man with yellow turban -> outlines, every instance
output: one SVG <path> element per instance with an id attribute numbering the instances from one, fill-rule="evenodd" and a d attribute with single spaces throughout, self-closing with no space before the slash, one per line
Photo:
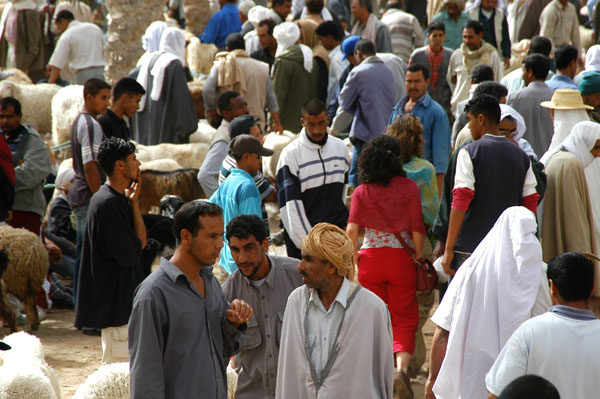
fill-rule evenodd
<path id="1" fill-rule="evenodd" d="M 303 398 L 328 397 L 351 398 L 392 398 L 394 375 L 392 333 L 389 313 L 383 301 L 353 281 L 355 270 L 354 247 L 346 232 L 334 225 L 327 223 L 319 223 L 313 227 L 303 242 L 302 260 L 298 268 L 305 285 L 297 288 L 289 295 L 282 327 L 276 390 L 276 398 Z"/>

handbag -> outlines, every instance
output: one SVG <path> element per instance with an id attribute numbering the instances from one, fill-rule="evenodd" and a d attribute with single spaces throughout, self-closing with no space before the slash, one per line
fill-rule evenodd
<path id="1" fill-rule="evenodd" d="M 429 291 L 438 288 L 438 276 L 432 263 L 428 259 L 424 258 L 417 259 L 415 251 L 406 242 L 400 233 L 394 233 L 397 239 L 414 262 L 416 269 L 417 280 L 416 289 L 418 291 Z"/>

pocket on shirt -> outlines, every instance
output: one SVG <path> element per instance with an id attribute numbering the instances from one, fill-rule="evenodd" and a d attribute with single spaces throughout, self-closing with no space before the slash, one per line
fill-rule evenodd
<path id="1" fill-rule="evenodd" d="M 283 323 L 284 311 L 282 311 L 277 313 L 276 324 L 276 340 L 278 347 L 280 344 L 282 327 Z"/>
<path id="2" fill-rule="evenodd" d="M 253 349 L 261 345 L 262 341 L 256 317 L 254 314 L 251 319 L 247 323 L 247 328 L 241 341 L 240 346 L 241 350 Z"/>

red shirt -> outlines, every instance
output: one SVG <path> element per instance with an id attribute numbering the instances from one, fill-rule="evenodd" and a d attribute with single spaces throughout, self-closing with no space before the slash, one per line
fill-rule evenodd
<path id="1" fill-rule="evenodd" d="M 440 70 L 442 66 L 443 60 L 443 48 L 437 53 L 431 50 L 431 46 L 427 46 L 427 53 L 429 65 L 432 86 L 434 91 L 436 90 L 437 83 L 439 79 Z"/>

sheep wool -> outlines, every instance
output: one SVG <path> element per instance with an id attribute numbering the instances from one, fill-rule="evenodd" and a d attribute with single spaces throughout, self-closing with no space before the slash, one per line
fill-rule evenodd
<path id="1" fill-rule="evenodd" d="M 209 148 L 208 144 L 204 143 L 174 144 L 165 143 L 149 146 L 136 144 L 137 154 L 137 159 L 141 162 L 147 162 L 158 159 L 171 159 L 178 163 L 183 168 L 200 168 L 207 153 Z"/>
<path id="2" fill-rule="evenodd" d="M 25 229 L 16 229 L 9 226 L 0 226 L 0 250 L 6 251 L 9 257 L 9 265 L 2 278 L 5 292 L 12 294 L 25 304 L 26 328 L 29 332 L 39 326 L 39 319 L 36 307 L 36 295 L 41 290 L 49 265 L 48 255 L 39 237 Z"/>
<path id="3" fill-rule="evenodd" d="M 79 85 L 71 85 L 59 90 L 53 98 L 51 104 L 52 126 L 52 137 L 53 145 L 57 145 L 62 144 L 70 140 L 71 126 L 81 111 L 84 105 L 83 90 L 83 86 Z M 56 157 L 59 162 L 67 158 L 70 158 L 72 153 L 70 148 L 67 150 L 63 150 L 56 154 Z"/>
<path id="4" fill-rule="evenodd" d="M 85 383 L 79 386 L 74 394 L 73 399 L 130 399 L 129 389 L 130 373 L 128 362 L 121 362 L 104 365 L 87 377 Z"/>

